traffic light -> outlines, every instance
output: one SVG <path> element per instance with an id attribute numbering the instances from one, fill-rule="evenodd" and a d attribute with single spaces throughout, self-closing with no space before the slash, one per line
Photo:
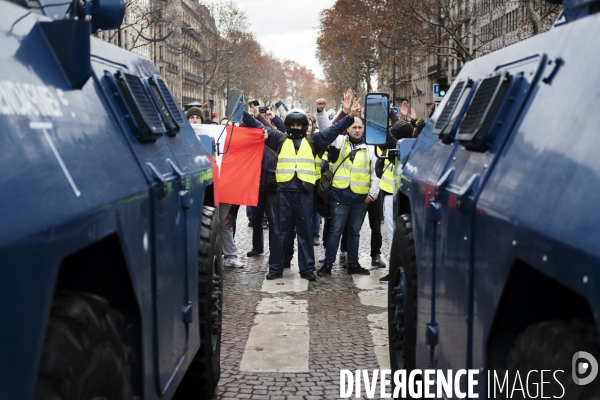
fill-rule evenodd
<path id="1" fill-rule="evenodd" d="M 443 97 L 446 95 L 447 91 L 449 88 L 447 77 L 443 76 L 442 76 L 438 78 L 438 93 L 439 97 Z"/>

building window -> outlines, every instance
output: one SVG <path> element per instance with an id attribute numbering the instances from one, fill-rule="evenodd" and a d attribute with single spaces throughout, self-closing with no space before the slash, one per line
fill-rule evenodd
<path id="1" fill-rule="evenodd" d="M 159 60 L 163 61 L 162 60 L 164 59 L 163 50 L 163 46 L 159 46 Z"/>
<path id="2" fill-rule="evenodd" d="M 159 69 L 160 71 L 160 75 L 163 76 L 164 76 L 164 67 L 161 66 Z"/>
<path id="3" fill-rule="evenodd" d="M 516 9 L 506 14 L 505 18 L 506 20 L 506 32 L 511 32 L 517 29 L 518 17 L 518 9 Z"/>

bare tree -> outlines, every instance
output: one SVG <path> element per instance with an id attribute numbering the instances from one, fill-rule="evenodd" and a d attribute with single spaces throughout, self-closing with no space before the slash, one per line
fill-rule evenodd
<path id="1" fill-rule="evenodd" d="M 549 29 L 552 24 L 560 14 L 562 10 L 562 4 L 549 4 L 542 0 L 522 0 L 528 18 L 531 24 L 530 27 L 532 36 L 543 32 Z"/>
<path id="2" fill-rule="evenodd" d="M 139 50 L 136 52 L 149 56 L 151 50 L 149 44 L 167 40 L 169 38 L 178 31 L 179 24 L 181 17 L 180 5 L 178 0 L 126 0 L 125 3 L 126 8 L 123 22 L 119 28 L 113 30 L 96 32 L 95 36 L 99 37 L 106 41 L 113 43 L 120 47 L 130 50 Z"/>
<path id="3" fill-rule="evenodd" d="M 334 92 L 342 93 L 349 87 L 357 89 L 363 85 L 370 87 L 371 75 L 379 64 L 379 54 L 372 51 L 368 42 L 361 38 L 370 34 L 369 19 L 370 10 L 373 5 L 364 0 L 338 0 L 332 8 L 321 11 L 319 31 L 317 42 L 317 55 L 321 62 L 326 78 Z"/>
<path id="4" fill-rule="evenodd" d="M 486 20 L 492 22 L 494 7 L 486 7 L 491 1 L 487 0 L 476 2 L 460 0 L 411 0 L 410 7 L 412 17 L 421 24 L 421 34 L 415 36 L 418 42 L 430 49 L 435 55 L 457 59 L 464 63 L 473 59 L 494 39 L 501 36 L 501 30 L 493 29 L 488 29 L 478 35 L 476 31 L 478 27 L 484 25 Z"/>

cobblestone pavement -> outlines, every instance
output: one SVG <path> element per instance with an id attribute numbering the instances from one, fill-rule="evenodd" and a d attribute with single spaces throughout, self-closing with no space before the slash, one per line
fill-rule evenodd
<path id="1" fill-rule="evenodd" d="M 370 281 L 377 284 L 366 285 L 360 280 L 366 278 L 348 275 L 337 261 L 331 277 L 318 277 L 316 282 L 310 282 L 307 290 L 296 292 L 272 293 L 262 290 L 268 268 L 268 251 L 257 257 L 246 257 L 246 253 L 251 249 L 251 231 L 242 206 L 239 214 L 235 239 L 241 258 L 247 263 L 243 269 L 224 268 L 224 303 L 221 360 L 221 377 L 213 399 L 217 400 L 234 399 L 334 399 L 340 396 L 340 369 L 370 369 L 387 368 L 387 333 L 384 326 L 385 300 L 385 286 L 378 283 L 379 277 L 387 274 L 387 269 L 372 269 Z M 259 351 L 263 349 L 246 349 L 251 329 L 256 326 L 257 306 L 266 299 L 283 297 L 308 305 L 308 365 L 304 371 L 288 372 L 255 372 L 241 371 L 240 366 L 245 351 Z M 363 267 L 370 268 L 370 229 L 366 218 L 361 231 L 360 262 Z M 387 264 L 389 259 L 389 247 L 384 236 L 382 250 L 382 258 Z M 298 274 L 296 251 L 291 269 L 284 274 Z M 316 260 L 324 249 L 321 245 L 315 248 Z M 265 248 L 268 249 L 268 231 L 264 230 Z M 374 350 L 378 348 L 379 360 Z M 279 349 L 285 353 L 286 349 Z"/>

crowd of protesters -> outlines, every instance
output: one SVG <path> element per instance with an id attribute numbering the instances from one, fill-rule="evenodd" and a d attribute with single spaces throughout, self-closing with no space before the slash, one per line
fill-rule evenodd
<path id="1" fill-rule="evenodd" d="M 275 110 L 267 110 L 263 115 L 257 106 L 249 105 L 249 112 L 244 111 L 241 126 L 263 129 L 265 141 L 262 159 L 258 203 L 247 214 L 252 231 L 252 249 L 247 253 L 248 257 L 261 256 L 265 251 L 263 230 L 268 229 L 269 261 L 268 280 L 281 278 L 285 269 L 291 267 L 295 241 L 297 246 L 299 272 L 302 278 L 312 281 L 316 280 L 316 275 L 324 277 L 331 276 L 336 254 L 348 274 L 370 275 L 370 270 L 359 264 L 358 251 L 362 224 L 367 214 L 371 231 L 370 243 L 371 267 L 387 268 L 381 257 L 382 238 L 381 223 L 383 219 L 388 242 L 391 246 L 393 230 L 392 196 L 393 192 L 393 160 L 377 158 L 389 148 L 395 148 L 397 140 L 418 136 L 425 123 L 417 120 L 413 109 L 409 115 L 407 102 L 403 102 L 398 116 L 390 112 L 392 126 L 385 146 L 378 147 L 366 144 L 360 104 L 350 89 L 345 93 L 338 112 L 326 111 L 325 99 L 316 100 L 316 116 L 294 108 L 288 109 L 279 96 L 279 86 L 274 86 Z M 242 268 L 245 264 L 239 257 L 234 238 L 236 221 L 239 205 L 220 204 L 221 234 L 226 267 Z M 206 104 L 199 107 L 192 107 L 186 114 L 190 123 L 219 124 L 207 117 Z M 317 193 L 317 186 L 325 170 L 330 170 L 332 175 L 328 206 Z M 324 264 L 316 268 L 314 248 L 322 243 L 324 248 L 318 262 Z M 324 219 L 322 239 L 320 235 L 322 218 Z M 230 123 L 224 117 L 220 124 Z"/>

